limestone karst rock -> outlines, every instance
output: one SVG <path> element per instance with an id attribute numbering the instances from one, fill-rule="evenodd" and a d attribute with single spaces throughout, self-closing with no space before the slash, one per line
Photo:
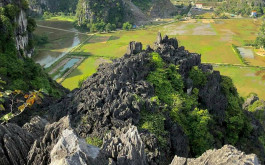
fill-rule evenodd
<path id="1" fill-rule="evenodd" d="M 210 150 L 206 151 L 203 155 L 195 159 L 191 158 L 185 158 L 176 156 L 170 165 L 218 165 L 247 165 L 260 165 L 259 161 L 256 155 L 252 154 L 248 155 L 238 150 L 234 147 L 229 145 L 225 145 L 225 146 L 218 150 Z"/>

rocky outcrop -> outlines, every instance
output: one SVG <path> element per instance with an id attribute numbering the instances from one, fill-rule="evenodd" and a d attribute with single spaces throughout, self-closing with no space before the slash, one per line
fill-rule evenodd
<path id="1" fill-rule="evenodd" d="M 50 123 L 45 119 L 42 118 L 38 116 L 36 116 L 32 118 L 29 123 L 26 123 L 22 128 L 28 131 L 34 138 L 35 139 L 37 139 L 43 136 L 44 134 L 44 130 L 46 125 Z"/>
<path id="2" fill-rule="evenodd" d="M 141 52 L 142 50 L 142 43 L 138 42 L 133 42 L 135 41 L 131 42 L 130 43 L 127 50 L 127 54 L 129 55 L 133 54 L 137 54 Z"/>
<path id="3" fill-rule="evenodd" d="M 248 164 L 249 165 L 260 165 L 260 163 L 256 155 L 252 154 L 251 155 L 247 155 L 244 153 L 238 150 L 234 147 L 229 145 L 225 145 L 224 147 L 218 150 L 215 149 L 206 151 L 203 155 L 195 159 L 187 158 L 180 157 L 176 156 L 175 157 L 171 164 L 172 165 L 206 165 L 204 164 L 211 165 L 222 165 L 227 164 L 227 165 L 231 164 L 244 165 Z"/>
<path id="4" fill-rule="evenodd" d="M 32 146 L 30 151 L 28 152 L 27 163 L 29 165 L 33 164 L 36 165 L 44 165 L 48 164 L 53 165 L 59 165 L 57 164 L 63 165 L 76 164 L 81 165 L 92 164 L 105 165 L 107 161 L 106 157 L 101 153 L 99 148 L 91 145 L 87 144 L 85 140 L 78 137 L 70 124 L 70 120 L 69 116 L 63 118 L 57 122 L 51 124 L 47 124 L 43 132 L 43 136 L 36 140 Z M 35 123 L 35 125 L 40 125 L 35 122 L 26 125 L 31 125 Z M 44 119 L 40 120 L 43 121 Z"/>
<path id="5" fill-rule="evenodd" d="M 44 131 L 44 135 L 41 139 L 37 139 L 34 143 L 29 152 L 27 159 L 27 164 L 37 164 L 42 165 L 49 164 L 51 161 L 50 153 L 53 148 L 59 140 L 62 135 L 62 132 L 67 129 L 70 128 L 71 128 L 69 117 L 65 117 L 60 120 L 60 121 L 47 125 L 46 126 Z"/>
<path id="6" fill-rule="evenodd" d="M 221 90 L 221 78 L 220 73 L 213 71 L 212 65 L 201 65 L 201 55 L 195 53 L 191 53 L 183 47 L 179 47 L 178 41 L 167 36 L 161 37 L 160 32 L 152 49 L 150 46 L 147 50 L 142 50 L 142 44 L 137 42 L 131 42 L 129 46 L 128 51 L 122 58 L 113 60 L 112 63 L 99 65 L 98 72 L 89 77 L 83 84 L 81 88 L 73 91 L 45 109 L 48 109 L 45 115 L 47 120 L 37 117 L 33 118 L 30 123 L 26 123 L 23 127 L 23 129 L 15 125 L 0 126 L 0 139 L 6 139 L 5 134 L 1 134 L 3 132 L 14 140 L 4 140 L 0 145 L 0 154 L 2 152 L 4 156 L 0 160 L 6 163 L 13 164 L 43 165 L 50 164 L 97 164 L 101 165 L 109 164 L 113 165 L 134 164 L 144 165 L 149 164 L 155 165 L 162 164 L 169 164 L 175 155 L 181 156 L 182 158 L 176 157 L 173 162 L 179 164 L 188 162 L 198 164 L 207 162 L 212 164 L 222 162 L 229 163 L 232 161 L 240 163 L 246 161 L 256 163 L 258 160 L 255 155 L 247 155 L 238 151 L 234 147 L 226 146 L 220 150 L 213 150 L 207 152 L 197 159 L 185 159 L 188 157 L 193 156 L 190 150 L 191 147 L 189 139 L 178 122 L 171 117 L 171 107 L 162 103 L 158 104 L 154 98 L 156 95 L 154 86 L 146 80 L 149 74 L 157 69 L 152 55 L 158 53 L 165 63 L 165 66 L 177 65 L 184 84 L 184 89 L 180 91 L 187 97 L 191 95 L 190 91 L 194 88 L 194 83 L 189 76 L 190 71 L 194 66 L 198 66 L 207 76 L 207 83 L 200 87 L 198 95 L 199 98 L 200 108 L 208 109 L 210 114 L 220 120 L 222 125 L 227 104 L 227 99 Z M 264 157 L 264 148 L 260 143 L 258 139 L 262 132 L 260 129 L 259 122 L 253 117 L 250 122 L 257 125 L 247 143 L 245 146 L 253 145 L 247 148 L 252 152 L 258 153 L 261 158 Z M 160 125 L 162 130 L 161 136 L 151 130 L 141 126 L 144 116 L 142 113 L 153 115 L 161 114 L 163 118 Z M 102 146 L 96 147 L 86 143 L 84 139 L 90 137 L 95 137 L 96 139 L 103 140 Z M 10 153 L 7 147 L 15 144 Z M 25 149 L 20 147 L 17 143 L 27 146 Z M 15 156 L 19 158 L 14 159 L 15 163 L 10 160 Z M 29 139 L 26 144 L 22 139 Z M 163 141 L 166 145 L 162 145 L 161 137 Z"/>
<path id="7" fill-rule="evenodd" d="M 109 159 L 109 164 L 124 165 L 124 164 L 139 165 L 143 165 L 147 164 L 147 160 L 146 155 L 144 149 L 144 144 L 141 139 L 140 135 L 136 127 L 134 126 L 130 126 L 120 129 L 116 129 L 116 130 L 109 133 L 108 133 L 104 139 L 104 143 L 102 149 L 105 153 L 106 155 Z"/>
<path id="8" fill-rule="evenodd" d="M 75 164 L 79 165 L 98 164 L 98 165 L 103 164 L 101 165 L 106 164 L 103 159 L 100 160 L 99 156 L 100 150 L 99 148 L 91 145 L 88 145 L 84 139 L 82 139 L 78 138 L 74 131 L 69 129 L 64 129 L 66 130 L 62 131 L 62 135 L 56 144 L 53 148 L 50 153 L 51 162 L 50 165 L 68 165 Z"/>
<path id="9" fill-rule="evenodd" d="M 17 165 L 26 164 L 27 160 L 27 154 L 30 149 L 31 145 L 33 144 L 34 140 L 33 136 L 28 132 L 15 124 L 10 124 L 2 125 L 1 123 L 0 128 L 0 164 L 3 165 Z"/>

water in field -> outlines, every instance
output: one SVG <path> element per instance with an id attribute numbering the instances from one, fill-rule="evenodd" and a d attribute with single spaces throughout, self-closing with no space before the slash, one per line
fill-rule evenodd
<path id="1" fill-rule="evenodd" d="M 68 69 L 74 66 L 80 59 L 78 58 L 74 58 L 70 60 L 63 66 L 63 68 L 59 71 L 62 72 L 63 72 Z"/>
<path id="2" fill-rule="evenodd" d="M 243 58 L 247 58 L 254 59 L 254 54 L 252 49 L 250 48 L 238 47 L 238 51 L 239 50 L 241 55 Z"/>
<path id="3" fill-rule="evenodd" d="M 54 81 L 55 80 L 62 76 L 72 67 L 79 61 L 81 60 L 78 58 L 74 58 L 70 60 L 59 70 L 58 74 L 53 77 Z"/>
<path id="4" fill-rule="evenodd" d="M 84 38 L 85 40 L 86 35 L 78 34 L 77 31 L 70 22 L 56 21 L 38 21 L 37 23 L 40 25 L 54 28 L 58 28 L 59 29 L 54 29 L 42 27 L 38 27 L 36 31 L 35 30 L 35 34 L 39 35 L 43 35 L 43 34 L 48 36 L 48 43 L 44 45 L 37 47 L 35 52 L 35 56 L 33 57 L 34 61 L 38 63 L 42 66 L 46 68 L 49 67 L 57 61 L 64 56 L 73 48 L 80 44 L 80 41 L 81 43 Z M 62 31 L 64 30 L 68 30 L 66 31 Z"/>

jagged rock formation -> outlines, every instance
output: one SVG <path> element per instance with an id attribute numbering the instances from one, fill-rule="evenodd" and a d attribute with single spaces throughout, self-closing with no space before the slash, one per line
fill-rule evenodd
<path id="1" fill-rule="evenodd" d="M 98 157 L 100 149 L 97 147 L 89 145 L 83 139 L 79 139 L 73 131 L 74 130 L 65 129 L 67 130 L 62 131 L 62 135 L 56 144 L 53 148 L 50 153 L 51 161 L 50 165 L 61 165 L 66 164 L 64 165 L 73 164 L 83 165 L 92 164 L 99 164 L 99 162 L 98 163 L 94 161 Z M 103 159 L 100 164 L 103 164 Z"/>
<path id="2" fill-rule="evenodd" d="M 118 129 L 107 134 L 105 138 L 104 137 L 104 142 L 102 148 L 102 149 L 106 155 L 109 159 L 109 163 L 120 165 L 129 164 L 136 165 L 142 165 L 147 164 L 147 160 L 144 149 L 144 144 L 141 139 L 140 135 L 137 129 L 137 127 L 133 126 L 129 126 L 129 127 Z"/>
<path id="3" fill-rule="evenodd" d="M 127 54 L 131 55 L 132 54 L 136 54 L 141 52 L 142 50 L 142 44 L 138 42 L 130 42 L 130 43 L 127 50 Z"/>
<path id="4" fill-rule="evenodd" d="M 207 73 L 207 82 L 202 86 L 198 92 L 198 97 L 200 102 L 200 106 L 209 110 L 209 113 L 215 117 L 219 123 L 223 124 L 228 101 L 221 88 L 221 81 L 220 73 L 212 70 L 212 66 L 201 64 L 201 56 L 195 53 L 191 53 L 183 47 L 179 47 L 178 41 L 167 36 L 161 37 L 160 32 L 153 47 L 149 47 L 145 50 L 142 50 L 142 44 L 137 42 L 131 42 L 129 46 L 128 51 L 121 59 L 115 59 L 111 64 L 103 64 L 99 67 L 98 72 L 91 76 L 83 83 L 81 88 L 73 91 L 52 105 L 43 108 L 47 110 L 45 117 L 47 120 L 37 117 L 31 120 L 31 122 L 24 125 L 23 129 L 15 125 L 8 124 L 0 127 L 14 141 L 5 141 L 6 136 L 0 133 L 0 141 L 4 141 L 3 145 L 2 158 L 0 160 L 8 164 L 32 164 L 36 165 L 53 164 L 72 164 L 76 163 L 81 164 L 117 165 L 130 164 L 137 164 L 141 165 L 150 164 L 154 165 L 163 164 L 169 164 L 175 155 L 186 158 L 191 156 L 190 147 L 190 140 L 179 123 L 172 119 L 166 105 L 158 104 L 154 100 L 156 93 L 154 85 L 147 81 L 148 75 L 156 69 L 153 60 L 152 54 L 158 54 L 166 65 L 174 64 L 178 66 L 179 75 L 184 84 L 183 91 L 189 97 L 191 90 L 195 88 L 194 82 L 189 75 L 190 71 L 196 66 L 200 68 L 203 72 Z M 144 117 L 142 113 L 146 112 L 151 115 L 160 111 L 165 119 L 161 119 L 161 129 L 164 129 L 165 135 L 160 136 L 150 130 L 139 126 Z M 264 158 L 264 148 L 257 139 L 262 131 L 259 129 L 253 129 L 252 134 L 245 146 L 252 145 L 247 152 L 256 152 L 260 158 Z M 104 141 L 101 148 L 85 144 L 84 138 L 88 137 L 97 138 Z M 9 153 L 6 146 L 12 144 L 21 143 L 21 139 L 27 140 L 25 149 L 18 145 Z M 234 148 L 228 147 L 226 151 L 221 151 L 216 153 L 215 157 L 233 153 Z M 240 153 L 244 157 L 235 157 L 235 161 L 241 162 L 246 160 L 244 155 Z M 212 154 L 207 151 L 199 161 Z M 256 124 L 260 123 L 253 117 L 251 123 Z M 161 145 L 161 136 L 166 145 Z M 17 159 L 11 160 L 18 153 Z M 187 161 L 184 159 L 178 159 L 176 160 Z M 20 136 L 16 136 L 18 131 Z M 18 155 L 22 153 L 22 150 L 24 155 Z M 253 160 L 258 162 L 258 159 Z"/>
<path id="5" fill-rule="evenodd" d="M 175 157 L 171 164 L 172 165 L 206 165 L 204 164 L 211 165 L 224 165 L 224 164 L 228 165 L 232 164 L 241 165 L 247 165 L 245 164 L 252 165 L 258 165 L 260 164 L 258 159 L 256 155 L 252 154 L 251 155 L 247 155 L 244 153 L 238 150 L 234 147 L 229 145 L 225 145 L 225 146 L 218 150 L 210 150 L 206 151 L 203 155 L 195 159 L 188 158 L 184 158 L 176 156 Z"/>
<path id="6" fill-rule="evenodd" d="M 28 132 L 15 124 L 8 124 L 4 125 L 0 125 L 0 164 L 3 165 L 19 165 L 26 164 L 27 160 L 27 154 L 34 140 L 33 136 Z"/>

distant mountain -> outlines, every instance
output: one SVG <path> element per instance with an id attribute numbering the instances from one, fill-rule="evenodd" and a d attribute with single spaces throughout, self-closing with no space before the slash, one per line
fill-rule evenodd
<path id="1" fill-rule="evenodd" d="M 71 12 L 75 12 L 78 1 L 79 0 L 28 0 L 29 4 L 31 10 L 39 14 L 41 14 L 45 11 L 48 11 L 53 13 L 58 12 L 64 12 L 68 13 Z"/>

